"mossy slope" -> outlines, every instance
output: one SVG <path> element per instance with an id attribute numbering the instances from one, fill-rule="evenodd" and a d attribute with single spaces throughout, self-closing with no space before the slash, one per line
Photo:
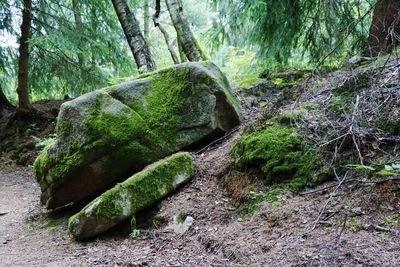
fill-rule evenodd
<path id="1" fill-rule="evenodd" d="M 68 228 L 71 234 L 78 240 L 86 239 L 97 235 L 108 230 L 115 225 L 131 217 L 137 212 L 147 207 L 177 188 L 180 185 L 192 177 L 194 170 L 193 161 L 191 155 L 185 152 L 180 152 L 149 166 L 142 171 L 134 175 L 125 181 L 117 185 L 94 200 L 84 208 L 77 214 L 70 218 Z"/>

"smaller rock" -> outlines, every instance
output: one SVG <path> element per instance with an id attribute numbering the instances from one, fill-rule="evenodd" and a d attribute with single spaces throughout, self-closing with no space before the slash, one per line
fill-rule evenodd
<path id="1" fill-rule="evenodd" d="M 117 224 L 131 217 L 137 212 L 147 207 L 162 198 L 192 177 L 194 169 L 192 156 L 186 152 L 181 152 L 157 162 L 147 167 L 142 171 L 134 175 L 128 179 L 109 190 L 94 200 L 84 208 L 80 212 L 69 219 L 68 229 L 76 240 L 88 239 L 108 230 Z"/>
<path id="2" fill-rule="evenodd" d="M 190 216 L 186 216 L 182 217 L 181 213 L 173 217 L 173 223 L 172 227 L 175 233 L 178 234 L 183 234 L 186 232 L 187 232 L 194 222 L 194 218 Z"/>

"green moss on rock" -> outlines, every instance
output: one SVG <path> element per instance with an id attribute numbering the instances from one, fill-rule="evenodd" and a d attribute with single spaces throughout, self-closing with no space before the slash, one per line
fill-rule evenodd
<path id="1" fill-rule="evenodd" d="M 244 135 L 234 147 L 231 151 L 231 155 L 235 160 L 235 168 L 242 170 L 253 168 L 260 168 L 266 179 L 270 182 L 285 182 L 290 181 L 293 190 L 298 191 L 307 186 L 312 185 L 314 181 L 313 176 L 317 166 L 316 161 L 317 159 L 315 151 L 303 143 L 301 136 L 297 134 L 291 127 L 287 126 L 273 125 L 264 130 Z"/>
<path id="2" fill-rule="evenodd" d="M 94 200 L 69 220 L 68 228 L 76 240 L 87 239 L 107 230 L 118 223 L 123 221 L 131 217 L 137 212 L 147 207 L 177 188 L 180 185 L 185 182 L 193 175 L 194 169 L 192 157 L 189 153 L 181 152 L 153 164 L 106 192 Z"/>
<path id="3" fill-rule="evenodd" d="M 229 89 L 229 84 L 224 76 L 216 66 L 210 63 L 186 63 L 148 74 L 145 78 L 128 82 L 115 86 L 91 92 L 62 105 L 58 121 L 57 132 L 59 138 L 55 144 L 42 153 L 35 163 L 35 174 L 42 188 L 42 203 L 52 209 L 82 200 L 97 192 L 104 191 L 115 184 L 128 171 L 136 171 L 157 160 L 189 146 L 218 132 L 227 132 L 240 123 L 241 115 L 237 101 Z"/>

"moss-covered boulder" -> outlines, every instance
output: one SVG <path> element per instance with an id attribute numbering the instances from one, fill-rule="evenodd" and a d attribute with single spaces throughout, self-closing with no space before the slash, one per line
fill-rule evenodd
<path id="1" fill-rule="evenodd" d="M 234 168 L 240 170 L 245 170 L 253 168 L 261 170 L 267 182 L 272 183 L 290 182 L 291 186 L 294 191 L 298 191 L 307 186 L 311 186 L 319 182 L 316 175 L 320 167 L 315 150 L 305 145 L 302 138 L 291 126 L 273 125 L 263 130 L 254 132 L 249 134 L 244 134 L 231 150 L 231 155 L 234 159 Z"/>
<path id="2" fill-rule="evenodd" d="M 147 75 L 139 79 L 89 93 L 62 105 L 57 122 L 57 133 L 58 139 L 44 150 L 34 163 L 34 173 L 42 189 L 41 202 L 51 209 L 59 207 L 98 195 L 118 182 L 151 163 L 180 150 L 220 136 L 240 123 L 241 116 L 238 104 L 224 75 L 214 64 L 204 63 L 185 63 Z"/>
<path id="3" fill-rule="evenodd" d="M 106 231 L 117 224 L 133 216 L 137 212 L 147 207 L 163 197 L 191 178 L 194 172 L 193 161 L 191 155 L 185 152 L 181 152 L 153 164 L 147 167 L 142 171 L 134 175 L 125 181 L 117 185 L 94 200 L 84 208 L 77 214 L 70 218 L 68 225 L 69 230 L 76 240 L 81 240 L 93 237 L 101 233 Z"/>

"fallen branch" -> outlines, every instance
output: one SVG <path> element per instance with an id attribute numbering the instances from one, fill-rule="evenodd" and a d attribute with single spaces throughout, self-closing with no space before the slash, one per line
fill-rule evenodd
<path id="1" fill-rule="evenodd" d="M 201 153 L 211 146 L 230 137 L 233 133 L 237 132 L 240 128 L 241 127 L 237 127 L 233 129 L 233 130 L 226 134 L 222 137 L 215 140 L 206 146 L 199 150 L 194 153 L 195 154 L 197 155 Z"/>
<path id="2" fill-rule="evenodd" d="M 325 191 L 336 186 L 341 182 L 337 183 L 323 187 L 323 188 L 312 190 L 304 192 L 300 192 L 299 195 L 303 196 Z M 359 181 L 356 179 L 348 179 L 350 180 L 343 181 L 342 184 L 351 183 L 349 182 Z"/>
<path id="3" fill-rule="evenodd" d="M 339 183 L 335 188 L 328 199 L 325 203 L 323 207 L 321 209 L 317 217 L 312 226 L 311 231 L 315 229 L 320 220 L 322 215 L 324 212 L 326 208 L 333 198 L 334 195 L 340 187 L 345 181 L 348 173 L 346 171 L 346 173 L 343 178 L 344 179 L 341 179 Z"/>

